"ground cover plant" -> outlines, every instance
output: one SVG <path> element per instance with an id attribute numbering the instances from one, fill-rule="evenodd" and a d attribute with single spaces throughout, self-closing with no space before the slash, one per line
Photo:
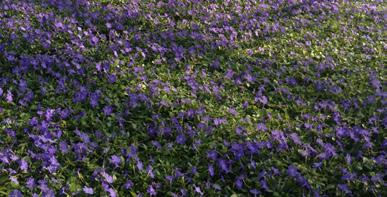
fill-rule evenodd
<path id="1" fill-rule="evenodd" d="M 387 46 L 385 41 L 386 5 L 383 1 L 307 0 L 163 0 L 1 0 L 0 5 L 0 196 L 345 196 L 387 196 L 386 184 L 387 168 L 387 104 L 385 57 Z"/>

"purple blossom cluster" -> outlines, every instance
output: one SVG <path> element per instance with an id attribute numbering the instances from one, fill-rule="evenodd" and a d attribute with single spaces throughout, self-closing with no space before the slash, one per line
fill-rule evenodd
<path id="1" fill-rule="evenodd" d="M 310 0 L 210 1 L 192 0 L 170 0 L 166 1 L 146 0 L 89 0 L 2 0 L 0 4 L 0 194 L 11 196 L 71 196 L 75 195 L 140 196 L 218 196 L 225 195 L 260 196 L 385 196 L 387 171 L 387 102 L 384 57 L 387 46 L 384 40 L 385 9 L 382 1 Z"/>

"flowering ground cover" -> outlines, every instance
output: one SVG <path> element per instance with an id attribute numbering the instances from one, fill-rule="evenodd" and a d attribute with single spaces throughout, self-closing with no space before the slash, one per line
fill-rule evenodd
<path id="1" fill-rule="evenodd" d="M 385 40 L 386 6 L 383 1 L 327 0 L 262 0 L 258 1 L 238 0 L 75 0 L 1 0 L 0 6 L 0 196 L 261 196 L 386 196 L 387 156 L 387 109 Z"/>

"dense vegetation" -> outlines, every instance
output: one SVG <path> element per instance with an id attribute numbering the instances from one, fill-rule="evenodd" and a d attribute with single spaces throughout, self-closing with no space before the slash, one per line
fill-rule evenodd
<path id="1" fill-rule="evenodd" d="M 163 0 L 1 0 L 0 6 L 0 195 L 22 196 L 206 196 L 387 196 L 387 138 L 386 45 L 385 39 L 386 7 L 383 1 L 307 0 Z"/>

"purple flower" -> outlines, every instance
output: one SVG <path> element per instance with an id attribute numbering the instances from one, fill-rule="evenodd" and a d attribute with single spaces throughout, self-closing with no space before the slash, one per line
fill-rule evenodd
<path id="1" fill-rule="evenodd" d="M 113 181 L 114 181 L 112 176 L 103 171 L 102 173 L 101 171 L 101 176 L 104 178 L 107 183 L 113 183 Z"/>
<path id="2" fill-rule="evenodd" d="M 170 183 L 174 180 L 174 176 L 168 175 L 165 177 L 168 182 Z"/>
<path id="3" fill-rule="evenodd" d="M 101 91 L 97 90 L 97 91 L 91 94 L 90 97 L 90 104 L 93 108 L 97 106 L 98 104 L 99 99 L 101 95 Z"/>
<path id="4" fill-rule="evenodd" d="M 292 165 L 288 166 L 287 174 L 292 177 L 296 177 L 300 175 L 296 167 Z"/>
<path id="5" fill-rule="evenodd" d="M 238 114 L 238 112 L 234 109 L 236 108 L 229 108 L 228 111 L 230 113 L 234 116 L 237 116 Z"/>
<path id="6" fill-rule="evenodd" d="M 156 196 L 157 193 L 155 189 L 152 185 L 150 185 L 147 190 L 147 193 L 151 196 Z"/>
<path id="7" fill-rule="evenodd" d="M 249 192 L 254 196 L 260 195 L 262 193 L 257 189 L 250 189 Z"/>
<path id="8" fill-rule="evenodd" d="M 227 69 L 227 71 L 225 75 L 225 78 L 228 79 L 232 79 L 233 75 L 234 75 L 234 71 L 230 69 Z"/>
<path id="9" fill-rule="evenodd" d="M 8 136 L 13 137 L 13 138 L 16 137 L 16 132 L 14 130 L 10 129 L 5 129 L 6 132 Z"/>
<path id="10" fill-rule="evenodd" d="M 26 187 L 30 189 L 31 190 L 33 190 L 35 188 L 36 184 L 35 183 L 35 179 L 30 177 L 30 178 L 27 179 L 26 183 Z"/>
<path id="11" fill-rule="evenodd" d="M 92 36 L 91 39 L 91 44 L 96 45 L 97 44 L 99 40 L 98 37 L 94 36 Z"/>
<path id="12" fill-rule="evenodd" d="M 321 162 L 315 162 L 317 163 L 313 163 L 313 168 L 320 169 L 321 169 L 323 163 Z"/>
<path id="13" fill-rule="evenodd" d="M 97 62 L 99 63 L 96 63 L 96 67 L 95 65 L 97 71 L 101 71 L 102 70 L 102 66 L 101 63 Z"/>
<path id="14" fill-rule="evenodd" d="M 184 134 L 179 134 L 176 138 L 176 142 L 179 144 L 184 144 L 186 142 L 186 138 Z"/>
<path id="15" fill-rule="evenodd" d="M 146 169 L 147 175 L 152 178 L 154 178 L 154 176 L 153 169 L 151 165 L 148 165 Z"/>
<path id="16" fill-rule="evenodd" d="M 371 74 L 370 80 L 371 84 L 373 87 L 374 88 L 378 91 L 380 91 L 380 90 L 382 86 L 381 82 L 379 81 L 381 80 L 378 80 L 376 75 L 375 74 L 374 72 L 373 74 Z"/>
<path id="17" fill-rule="evenodd" d="M 337 154 L 336 155 L 336 150 L 334 146 L 332 144 L 328 143 L 327 143 L 325 144 L 324 145 L 324 151 L 325 149 L 324 153 L 319 155 L 320 158 L 325 159 L 336 156 Z"/>
<path id="18" fill-rule="evenodd" d="M 39 185 L 39 189 L 43 191 L 44 192 L 49 191 L 50 190 L 48 186 L 47 185 L 47 181 L 45 180 L 40 180 L 38 181 Z"/>
<path id="19" fill-rule="evenodd" d="M 270 189 L 265 179 L 261 179 L 260 182 L 261 187 L 266 191 L 269 192 L 270 190 Z"/>
<path id="20" fill-rule="evenodd" d="M 137 162 L 137 165 L 136 165 L 138 169 L 139 170 L 141 170 L 139 171 L 143 170 L 143 164 L 139 159 Z"/>
<path id="21" fill-rule="evenodd" d="M 23 194 L 20 192 L 22 191 L 20 191 L 16 189 L 12 191 L 9 195 L 9 197 L 23 197 Z"/>
<path id="22" fill-rule="evenodd" d="M 277 130 L 273 130 L 272 133 L 272 138 L 278 142 L 279 142 L 279 145 L 281 149 L 287 149 L 288 147 L 285 136 L 282 131 Z"/>
<path id="23" fill-rule="evenodd" d="M 126 183 L 124 184 L 124 188 L 127 189 L 131 189 L 133 186 L 134 185 L 132 181 L 130 180 L 126 181 Z"/>
<path id="24" fill-rule="evenodd" d="M 233 143 L 231 146 L 231 150 L 235 156 L 236 158 L 237 159 L 241 159 L 239 158 L 243 157 L 244 153 L 244 149 L 242 145 L 237 143 Z"/>
<path id="25" fill-rule="evenodd" d="M 106 191 L 108 192 L 110 197 L 116 197 L 117 195 L 116 191 L 112 188 L 110 188 Z"/>
<path id="26" fill-rule="evenodd" d="M 6 97 L 6 101 L 9 103 L 13 102 L 13 95 L 11 91 L 9 90 L 8 89 Z"/>
<path id="27" fill-rule="evenodd" d="M 350 154 L 346 154 L 345 159 L 347 164 L 350 165 L 351 165 L 352 161 L 351 155 Z"/>
<path id="28" fill-rule="evenodd" d="M 379 182 L 383 182 L 383 177 L 384 177 L 382 173 L 379 173 L 375 174 L 375 175 L 371 177 L 371 181 L 375 183 Z"/>
<path id="29" fill-rule="evenodd" d="M 209 173 L 212 178 L 214 175 L 214 169 L 213 165 L 209 165 L 208 168 Z"/>
<path id="30" fill-rule="evenodd" d="M 202 197 L 203 193 L 200 188 L 201 187 L 196 187 L 195 185 L 194 189 L 195 187 L 195 192 L 201 195 Z"/>
<path id="31" fill-rule="evenodd" d="M 222 171 L 226 172 L 227 173 L 231 172 L 230 171 L 230 165 L 226 160 L 222 159 L 221 158 L 218 162 L 218 164 Z"/>
<path id="32" fill-rule="evenodd" d="M 334 86 L 330 88 L 330 92 L 334 94 L 340 94 L 342 91 L 341 87 L 337 86 Z"/>
<path id="33" fill-rule="evenodd" d="M 251 154 L 255 154 L 259 152 L 260 147 L 259 147 L 258 143 L 254 142 L 247 142 L 246 145 L 247 143 L 247 147 Z"/>
<path id="34" fill-rule="evenodd" d="M 59 22 L 55 22 L 55 24 L 54 24 L 56 28 L 61 29 L 65 28 L 64 27 L 63 23 Z"/>
<path id="35" fill-rule="evenodd" d="M 344 175 L 340 178 L 343 180 L 350 181 L 352 181 L 356 179 L 356 174 L 354 173 L 349 172 L 347 169 L 342 169 L 342 173 Z"/>
<path id="36" fill-rule="evenodd" d="M 153 140 L 152 142 L 151 140 L 152 145 L 156 147 L 157 149 L 161 149 L 162 148 L 161 144 L 157 141 Z"/>
<path id="37" fill-rule="evenodd" d="M 60 165 L 60 164 L 55 156 L 49 156 L 48 162 L 49 166 L 48 164 L 47 168 L 50 173 L 54 173 L 55 172 L 59 169 Z"/>
<path id="38" fill-rule="evenodd" d="M 79 90 L 79 91 L 76 92 L 73 99 L 73 102 L 78 103 L 76 102 L 80 102 L 86 100 L 88 92 L 86 88 L 86 87 L 81 86 Z"/>
<path id="39" fill-rule="evenodd" d="M 235 184 L 238 190 L 242 189 L 243 187 L 243 176 L 242 178 L 241 176 L 237 178 L 235 182 Z"/>
<path id="40" fill-rule="evenodd" d="M 296 179 L 297 183 L 301 185 L 303 187 L 308 189 L 312 189 L 311 188 L 310 184 L 309 184 L 307 179 L 304 177 L 300 175 L 301 176 L 296 177 Z"/>
<path id="41" fill-rule="evenodd" d="M 258 102 L 264 105 L 266 105 L 268 102 L 268 98 L 266 96 L 262 95 L 261 96 L 257 96 L 255 99 L 255 102 Z"/>
<path id="42" fill-rule="evenodd" d="M 89 138 L 88 134 L 85 133 L 80 131 L 79 131 L 77 128 L 74 132 L 81 138 L 84 143 L 89 143 L 90 141 L 90 136 Z"/>
<path id="43" fill-rule="evenodd" d="M 84 193 L 88 194 L 92 194 L 90 195 L 94 194 L 94 192 L 93 188 L 87 187 L 85 186 L 83 189 Z"/>
<path id="44" fill-rule="evenodd" d="M 265 124 L 263 123 L 258 123 L 256 128 L 258 129 L 256 130 L 263 131 L 267 131 L 267 128 Z"/>
<path id="45" fill-rule="evenodd" d="M 64 109 L 60 111 L 60 118 L 62 119 L 66 119 L 70 116 L 71 112 L 69 109 Z"/>
<path id="46" fill-rule="evenodd" d="M 26 161 L 23 159 L 22 158 L 19 162 L 20 170 L 25 171 L 25 173 L 28 169 L 28 165 L 27 161 Z"/>
<path id="47" fill-rule="evenodd" d="M 238 127 L 235 129 L 236 133 L 236 134 L 241 135 L 243 135 L 244 132 L 244 128 L 242 127 Z"/>
<path id="48" fill-rule="evenodd" d="M 67 153 L 69 150 L 68 144 L 66 142 L 62 141 L 59 143 L 59 148 L 62 153 L 63 154 Z"/>
<path id="49" fill-rule="evenodd" d="M 103 189 L 105 189 L 103 190 L 107 192 L 111 195 L 109 196 L 115 195 L 115 191 L 111 188 L 110 189 L 110 185 L 107 183 L 103 181 L 101 184 Z"/>
<path id="50" fill-rule="evenodd" d="M 108 76 L 108 82 L 111 83 L 115 83 L 117 80 L 117 76 L 113 74 L 109 75 Z"/>
<path id="51" fill-rule="evenodd" d="M 291 165 L 289 165 L 288 168 L 287 173 L 289 176 L 294 178 L 298 184 L 299 184 L 304 187 L 308 189 L 312 188 L 311 187 L 307 180 L 307 179 L 304 178 L 295 166 Z"/>
<path id="52" fill-rule="evenodd" d="M 47 197 L 55 197 L 55 192 L 53 190 L 49 189 L 46 190 L 42 192 L 42 196 Z"/>
<path id="53" fill-rule="evenodd" d="M 108 116 L 112 114 L 113 108 L 112 106 L 105 106 L 103 109 L 104 115 Z"/>
<path id="54" fill-rule="evenodd" d="M 194 175 L 195 175 L 199 172 L 197 172 L 197 169 L 194 165 L 191 169 L 191 173 Z"/>
<path id="55" fill-rule="evenodd" d="M 207 152 L 207 157 L 211 159 L 212 160 L 216 160 L 218 156 L 218 154 L 215 150 L 211 150 Z"/>
<path id="56" fill-rule="evenodd" d="M 216 118 L 213 120 L 215 125 L 217 126 L 223 124 L 224 124 L 228 121 L 224 118 Z"/>
<path id="57" fill-rule="evenodd" d="M 110 162 L 116 167 L 118 167 L 119 166 L 121 162 L 121 158 L 120 157 L 116 155 L 112 155 L 110 159 Z"/>
<path id="58" fill-rule="evenodd" d="M 346 194 L 351 194 L 352 193 L 348 186 L 345 184 L 338 184 L 338 188 Z"/>
<path id="59" fill-rule="evenodd" d="M 297 133 L 291 133 L 290 136 L 292 140 L 295 144 L 300 145 L 302 144 L 301 140 Z"/>
<path id="60" fill-rule="evenodd" d="M 55 110 L 53 109 L 47 109 L 44 115 L 47 121 L 51 121 L 51 120 L 54 115 Z"/>

